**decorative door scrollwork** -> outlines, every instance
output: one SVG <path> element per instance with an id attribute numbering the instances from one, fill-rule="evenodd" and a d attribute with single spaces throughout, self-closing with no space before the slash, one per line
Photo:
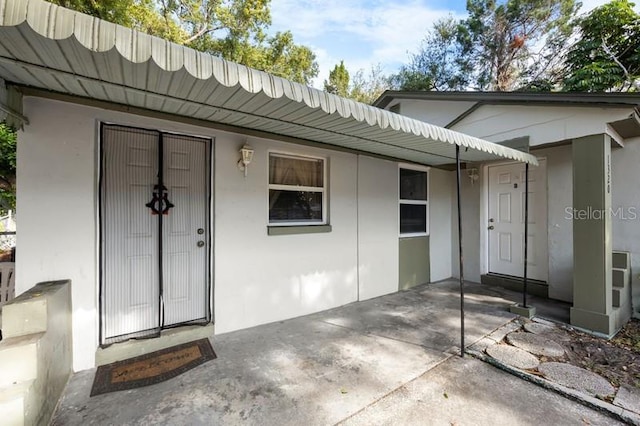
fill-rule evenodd
<path id="1" fill-rule="evenodd" d="M 164 215 L 168 215 L 170 209 L 174 207 L 174 204 L 169 201 L 168 196 L 168 192 L 167 188 L 163 185 L 155 185 L 152 200 L 145 206 L 151 209 L 152 215 L 156 215 L 160 214 Z"/>

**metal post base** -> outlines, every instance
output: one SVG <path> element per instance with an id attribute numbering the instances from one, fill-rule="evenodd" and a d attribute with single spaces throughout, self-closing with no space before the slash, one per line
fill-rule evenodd
<path id="1" fill-rule="evenodd" d="M 515 304 L 511 306 L 510 307 L 510 312 L 521 316 L 529 319 L 533 318 L 536 314 L 536 308 L 532 306 L 523 306 L 520 304 Z"/>

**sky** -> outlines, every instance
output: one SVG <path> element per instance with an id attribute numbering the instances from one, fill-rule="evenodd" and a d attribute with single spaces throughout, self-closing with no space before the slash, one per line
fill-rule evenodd
<path id="1" fill-rule="evenodd" d="M 272 25 L 270 31 L 284 31 L 289 30 L 293 33 L 295 42 L 310 47 L 316 55 L 320 73 L 313 83 L 314 87 L 323 88 L 323 82 L 336 64 L 343 60 L 351 75 L 361 69 L 367 72 L 375 65 L 380 64 L 385 74 L 391 74 L 408 61 L 409 54 L 416 51 L 426 32 L 436 20 L 449 16 L 459 19 L 466 17 L 465 0 L 271 0 Z M 581 14 L 607 2 L 603 0 L 582 0 Z M 640 11 L 638 3 L 635 10 Z"/>

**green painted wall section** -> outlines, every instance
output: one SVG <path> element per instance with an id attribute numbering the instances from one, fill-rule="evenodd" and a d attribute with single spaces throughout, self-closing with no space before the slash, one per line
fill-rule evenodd
<path id="1" fill-rule="evenodd" d="M 430 282 L 429 240 L 428 236 L 421 237 L 399 238 L 399 290 L 405 290 L 417 285 Z"/>
<path id="2" fill-rule="evenodd" d="M 573 220 L 573 245 L 574 265 L 573 306 L 571 310 L 571 324 L 586 329 L 609 335 L 614 333 L 614 316 L 612 312 L 612 258 L 610 209 L 611 205 L 611 141 L 608 135 L 594 135 L 573 140 L 572 146 L 573 156 L 573 210 L 571 215 Z"/>

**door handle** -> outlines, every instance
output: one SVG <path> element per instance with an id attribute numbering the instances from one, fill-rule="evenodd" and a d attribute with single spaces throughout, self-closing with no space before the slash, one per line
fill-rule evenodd
<path id="1" fill-rule="evenodd" d="M 495 229 L 494 228 L 494 227 L 495 226 L 491 225 L 486 229 L 491 230 Z"/>

